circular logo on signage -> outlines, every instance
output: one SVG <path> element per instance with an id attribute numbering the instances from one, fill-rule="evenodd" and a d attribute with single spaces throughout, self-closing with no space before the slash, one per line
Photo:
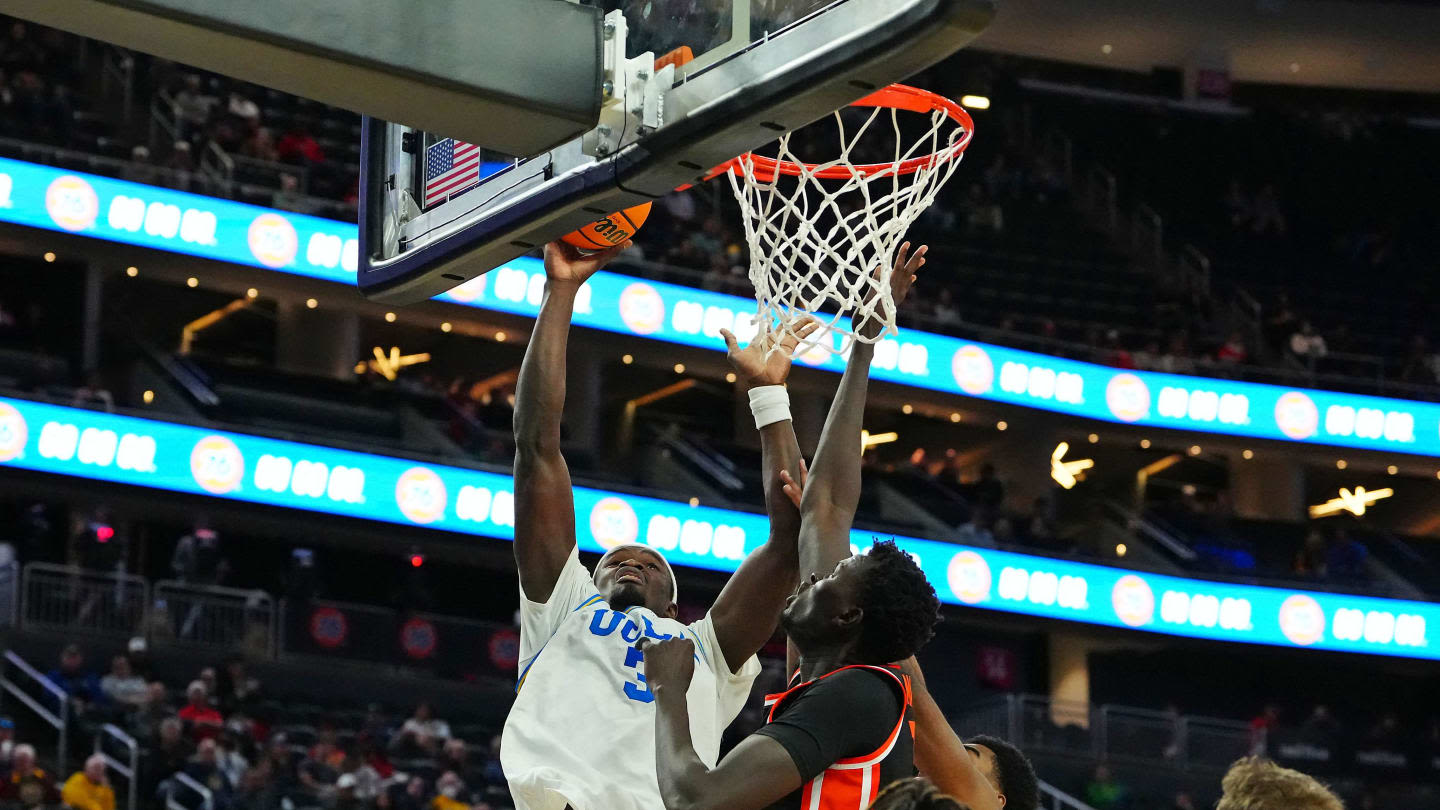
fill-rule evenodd
<path id="1" fill-rule="evenodd" d="M 26 421 L 16 408 L 4 403 L 0 403 L 0 462 L 6 462 L 16 459 L 22 454 L 28 438 L 28 429 Z"/>
<path id="2" fill-rule="evenodd" d="M 649 335 L 659 330 L 663 325 L 665 314 L 665 305 L 662 297 L 651 285 L 637 282 L 629 285 L 622 291 L 619 301 L 619 311 L 622 321 L 632 332 L 642 335 Z"/>
<path id="3" fill-rule="evenodd" d="M 487 645 L 490 662 L 497 668 L 503 670 L 515 670 L 518 661 L 520 635 L 510 628 L 502 628 L 492 634 Z"/>
<path id="4" fill-rule="evenodd" d="M 488 275 L 482 274 L 471 279 L 447 292 L 446 295 L 453 300 L 463 303 L 470 303 L 484 296 Z"/>
<path id="5" fill-rule="evenodd" d="M 285 217 L 274 213 L 265 213 L 255 218 L 250 225 L 248 231 L 248 244 L 253 255 L 262 265 L 272 268 L 282 268 L 290 264 L 295 258 L 298 252 L 299 240 L 295 228 Z"/>
<path id="6" fill-rule="evenodd" d="M 983 395 L 992 389 L 994 378 L 994 366 L 987 353 L 978 346 L 967 344 L 958 349 L 952 358 L 951 366 L 953 375 L 961 390 L 970 395 Z"/>
<path id="7" fill-rule="evenodd" d="M 1126 373 L 1114 375 L 1106 387 L 1106 400 L 1111 413 L 1123 422 L 1135 422 L 1147 416 L 1151 406 L 1151 397 L 1147 386 L 1137 375 Z"/>
<path id="8" fill-rule="evenodd" d="M 46 208 L 53 221 L 60 227 L 68 231 L 76 232 L 84 230 L 93 226 L 99 214 L 99 199 L 92 186 L 82 178 L 72 175 L 64 175 L 51 182 L 46 193 Z"/>
<path id="9" fill-rule="evenodd" d="M 1277 426 L 1283 434 L 1292 439 L 1299 440 L 1307 439 L 1317 432 L 1319 421 L 1319 411 L 1312 399 L 1302 392 L 1292 391 L 1284 394 L 1277 400 L 1274 413 Z"/>
<path id="10" fill-rule="evenodd" d="M 429 524 L 443 517 L 447 502 L 447 491 L 442 479 L 434 472 L 424 467 L 413 467 L 402 473 L 396 484 L 395 495 L 397 506 L 406 518 L 417 524 Z"/>
<path id="11" fill-rule="evenodd" d="M 1117 616 L 1126 626 L 1139 627 L 1149 624 L 1153 617 L 1155 605 L 1155 599 L 1153 591 L 1144 579 L 1135 575 L 1125 575 L 1118 580 L 1112 590 L 1112 605 Z"/>
<path id="12" fill-rule="evenodd" d="M 334 649 L 344 644 L 348 637 L 348 620 L 341 611 L 333 607 L 319 607 L 312 614 L 309 624 L 309 628 L 312 639 L 318 645 L 327 649 Z"/>
<path id="13" fill-rule="evenodd" d="M 224 436 L 210 435 L 197 440 L 190 457 L 191 470 L 195 481 L 203 489 L 213 494 L 224 494 L 232 491 L 240 484 L 244 473 L 244 458 L 234 442 Z"/>
<path id="14" fill-rule="evenodd" d="M 436 629 L 432 623 L 424 619 L 416 617 L 409 620 L 402 627 L 400 633 L 401 648 L 409 658 L 420 660 L 428 658 L 435 652 L 438 635 Z"/>
<path id="15" fill-rule="evenodd" d="M 628 502 L 621 498 L 610 496 L 599 500 L 592 509 L 589 520 L 592 536 L 605 549 L 636 542 L 639 529 L 637 516 Z"/>
<path id="16" fill-rule="evenodd" d="M 1310 596 L 1297 594 L 1287 598 L 1280 607 L 1278 618 L 1281 631 L 1288 640 L 1297 645 L 1307 646 L 1322 640 L 1326 618 L 1323 610 L 1317 601 Z"/>
<path id="17" fill-rule="evenodd" d="M 979 604 L 988 598 L 992 583 L 992 574 L 987 562 L 977 553 L 972 551 L 962 551 L 954 556 L 948 565 L 947 580 L 952 590 L 960 601 L 967 604 Z"/>

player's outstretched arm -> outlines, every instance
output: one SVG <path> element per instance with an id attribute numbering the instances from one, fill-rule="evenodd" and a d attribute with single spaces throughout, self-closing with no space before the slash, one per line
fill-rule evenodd
<path id="1" fill-rule="evenodd" d="M 974 810 L 1003 810 L 1000 795 L 978 768 L 976 754 L 966 746 L 948 722 L 927 687 L 917 660 L 913 656 L 900 664 L 911 678 L 914 716 L 914 758 L 916 767 L 943 792 L 961 801 Z"/>
<path id="2" fill-rule="evenodd" d="M 518 376 L 514 418 L 515 554 L 522 590 L 529 601 L 546 603 L 575 542 L 575 519 L 571 479 L 561 451 L 561 423 L 565 398 L 566 348 L 575 299 L 583 282 L 628 246 L 628 242 L 589 256 L 558 240 L 545 247 L 546 291 Z"/>
<path id="3" fill-rule="evenodd" d="M 799 511 L 785 493 L 782 475 L 799 476 L 803 462 L 782 390 L 780 404 L 767 404 L 752 397 L 752 410 L 757 409 L 757 423 L 768 421 L 760 427 L 764 490 L 770 530 L 766 543 L 747 555 L 712 607 L 711 616 L 718 643 L 732 672 L 736 672 L 773 634 L 786 598 L 793 590 L 798 578 L 797 542 L 800 528 Z M 764 395 L 766 387 L 783 386 L 791 370 L 792 357 L 798 346 L 820 327 L 815 321 L 807 319 L 791 334 L 778 338 L 766 330 L 742 349 L 734 335 L 722 329 L 730 360 L 744 389 Z"/>
<path id="4" fill-rule="evenodd" d="M 861 487 L 860 438 L 874 344 L 856 340 L 851 343 L 850 358 L 827 417 L 807 482 L 801 482 L 804 489 L 800 508 L 802 525 L 799 548 L 801 577 L 828 577 L 838 562 L 850 556 L 849 531 L 859 500 Z M 910 255 L 907 241 L 899 249 L 891 278 L 891 298 L 897 308 L 908 294 L 929 246 L 921 246 Z M 858 317 L 854 327 L 857 333 L 874 338 L 884 326 L 878 319 Z"/>

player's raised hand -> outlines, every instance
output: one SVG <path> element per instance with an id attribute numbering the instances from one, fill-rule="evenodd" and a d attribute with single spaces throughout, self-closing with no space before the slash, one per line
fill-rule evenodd
<path id="1" fill-rule="evenodd" d="M 910 253 L 911 242 L 903 242 L 898 250 L 890 278 L 891 302 L 897 310 L 908 295 L 917 276 L 918 271 L 925 263 L 925 255 L 928 251 L 928 245 L 923 245 Z M 852 322 L 853 328 L 857 334 L 869 339 L 877 337 L 885 327 L 885 313 L 881 312 L 873 295 L 866 306 L 857 312 Z M 876 267 L 873 275 L 878 278 L 881 273 L 881 267 Z"/>
<path id="2" fill-rule="evenodd" d="M 661 689 L 683 693 L 688 690 L 695 671 L 695 658 L 694 643 L 687 639 L 678 638 L 657 642 L 643 636 L 636 645 L 644 654 L 646 682 L 653 691 Z"/>
<path id="3" fill-rule="evenodd" d="M 544 251 L 544 265 L 548 280 L 552 283 L 569 283 L 577 286 L 583 283 L 598 270 L 610 262 L 631 245 L 629 240 L 601 251 L 593 253 L 584 253 L 579 248 L 559 240 L 546 244 Z"/>
<path id="4" fill-rule="evenodd" d="M 778 339 L 770 327 L 759 333 L 745 348 L 740 348 L 734 334 L 724 328 L 719 331 L 727 346 L 727 355 L 739 378 L 750 386 L 779 385 L 786 381 L 791 370 L 792 358 L 799 345 L 813 335 L 820 325 L 815 319 L 807 316 L 798 323 L 794 329 L 784 332 Z"/>

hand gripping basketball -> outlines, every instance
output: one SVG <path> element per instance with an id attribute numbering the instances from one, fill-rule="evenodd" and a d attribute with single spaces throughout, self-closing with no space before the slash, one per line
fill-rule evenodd
<path id="1" fill-rule="evenodd" d="M 592 275 L 615 258 L 632 244 L 629 240 L 602 251 L 586 254 L 573 245 L 557 240 L 546 245 L 544 251 L 544 264 L 548 281 L 554 283 L 581 285 Z"/>

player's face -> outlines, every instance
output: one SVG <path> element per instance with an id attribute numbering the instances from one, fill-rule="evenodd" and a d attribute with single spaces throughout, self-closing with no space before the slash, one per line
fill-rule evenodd
<path id="1" fill-rule="evenodd" d="M 790 597 L 782 614 L 782 625 L 802 649 L 806 641 L 815 642 L 835 641 L 858 632 L 858 623 L 862 615 L 858 603 L 866 572 L 873 563 L 865 556 L 852 556 L 838 563 L 833 571 L 824 578 L 814 577 L 800 584 L 795 593 Z"/>
<path id="2" fill-rule="evenodd" d="M 602 557 L 594 576 L 597 589 L 614 610 L 624 611 L 631 607 L 644 606 L 662 616 L 674 617 L 676 609 L 672 602 L 673 584 L 665 564 L 657 553 L 643 547 L 628 546 L 610 550 Z"/>
<path id="3" fill-rule="evenodd" d="M 997 777 L 996 758 L 994 751 L 985 745 L 967 743 L 964 747 L 969 755 L 974 759 L 977 769 L 985 778 L 994 790 L 999 793 L 999 781 Z"/>

